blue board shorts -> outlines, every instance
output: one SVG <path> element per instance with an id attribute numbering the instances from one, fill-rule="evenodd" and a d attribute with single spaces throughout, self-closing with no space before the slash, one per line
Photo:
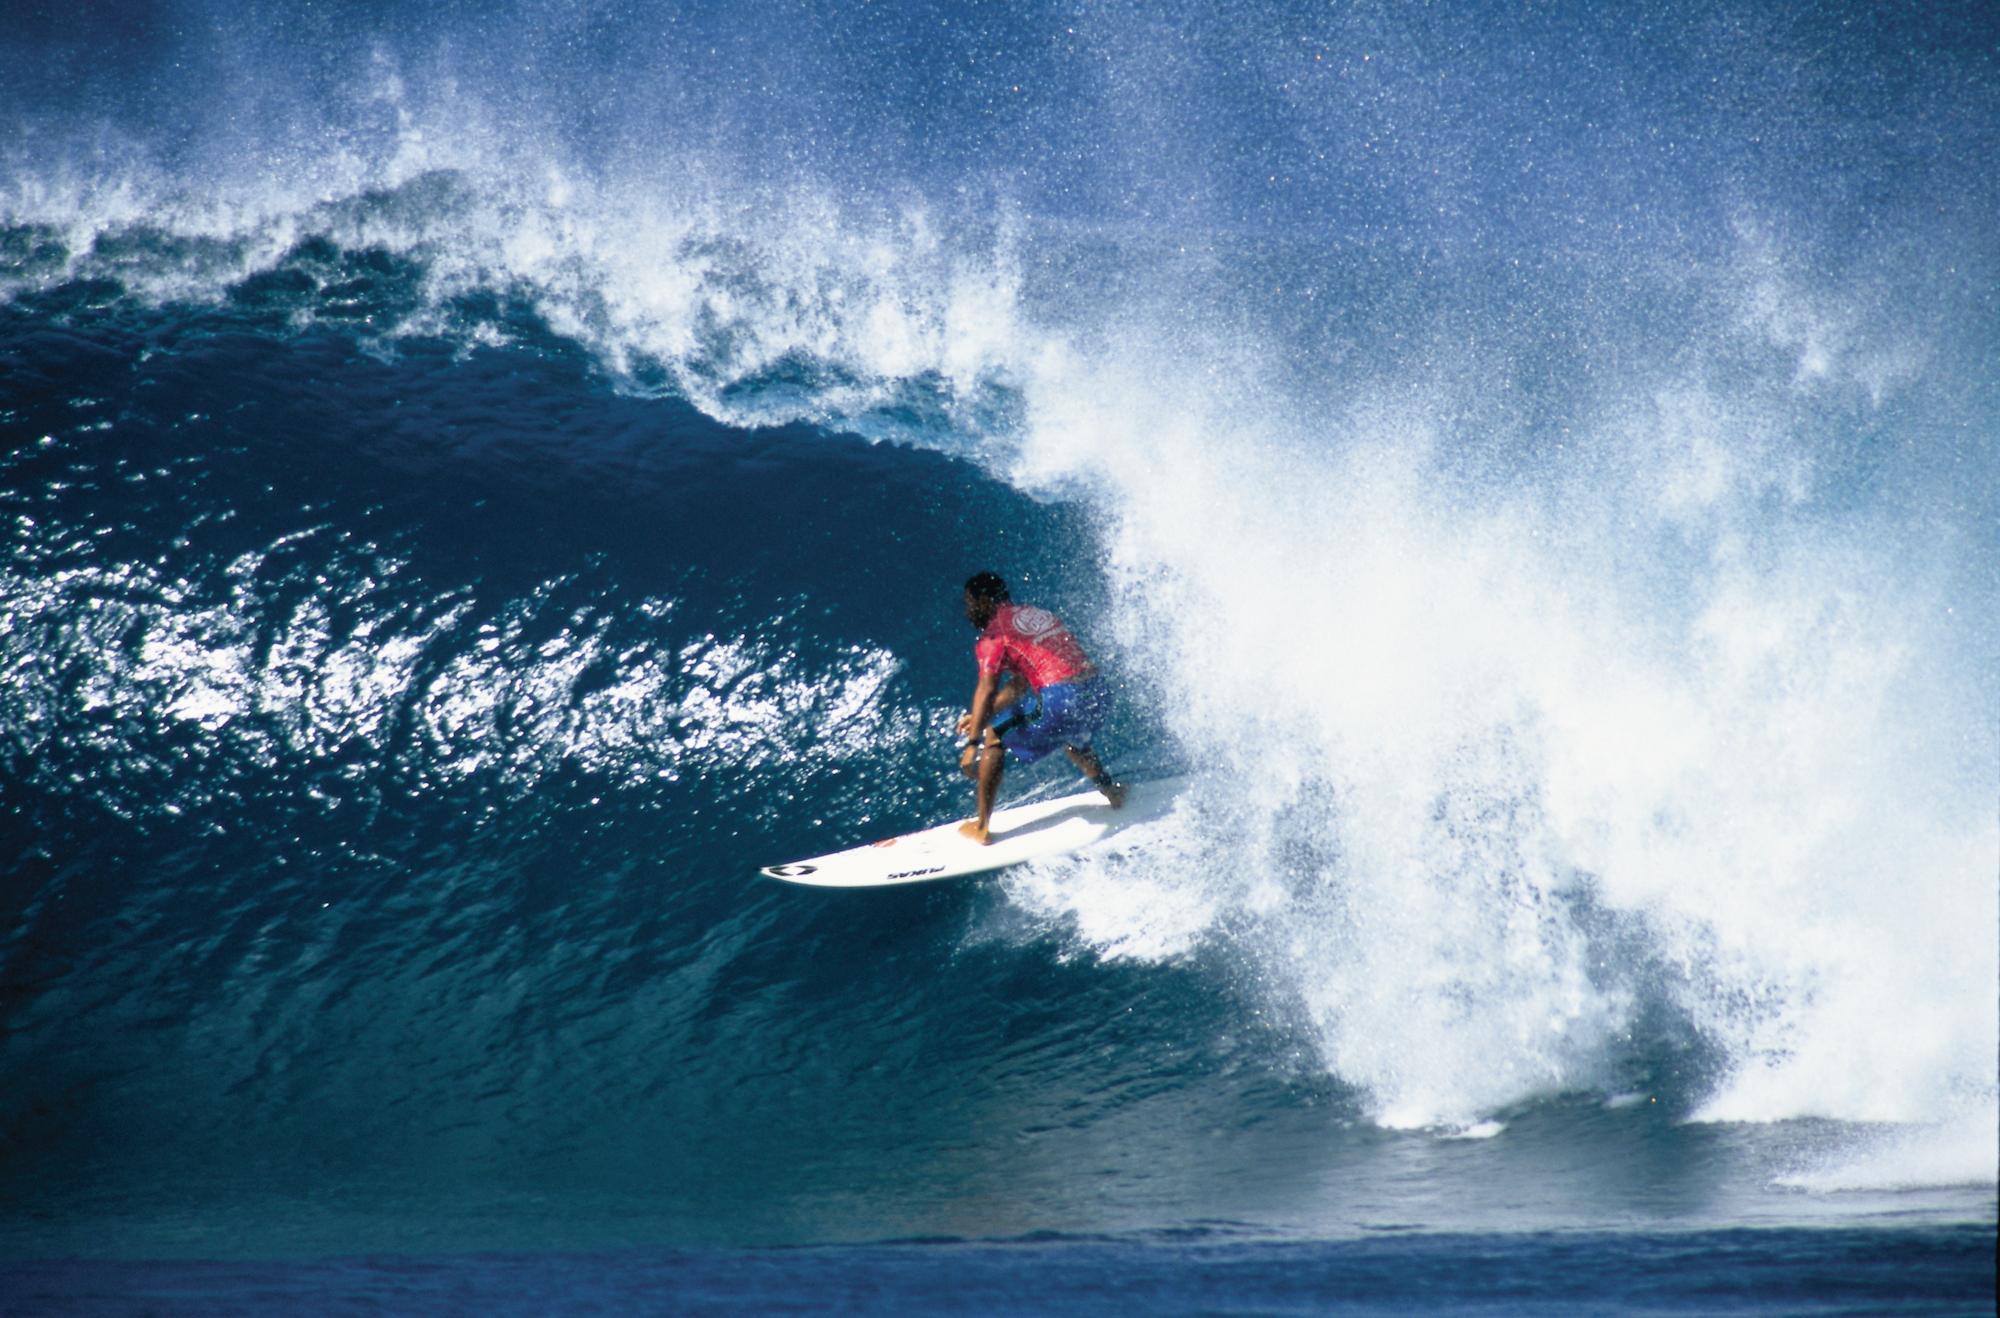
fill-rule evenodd
<path id="1" fill-rule="evenodd" d="M 1108 682 L 1094 677 L 1071 683 L 1053 684 L 1027 693 L 997 716 L 992 725 L 1007 752 L 1026 765 L 1046 755 L 1065 747 L 1088 748 L 1095 733 L 1102 728 L 1111 711 L 1112 695 Z"/>

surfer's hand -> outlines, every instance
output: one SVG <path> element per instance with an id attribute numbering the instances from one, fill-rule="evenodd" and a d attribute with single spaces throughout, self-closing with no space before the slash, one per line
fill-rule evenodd
<path id="1" fill-rule="evenodd" d="M 960 717 L 956 725 L 956 735 L 961 738 L 968 737 L 971 732 L 973 717 L 969 711 L 968 713 Z"/>

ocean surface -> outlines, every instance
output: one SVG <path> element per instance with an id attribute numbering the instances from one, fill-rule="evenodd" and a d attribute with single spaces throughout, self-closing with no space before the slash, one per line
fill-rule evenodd
<path id="1" fill-rule="evenodd" d="M 2000 1107 L 2000 25 L 1989 5 L 1650 4 L 213 3 L 22 2 L 0 29 L 0 1306 L 10 1313 L 1991 1313 Z M 1100 750 L 1124 776 L 1194 775 L 1178 811 L 1099 850 L 964 881 L 861 893 L 790 888 L 755 870 L 946 820 L 970 808 L 950 733 L 975 678 L 959 584 L 987 568 L 1068 621 L 1120 692 Z M 1061 759 L 1009 775 L 1010 798 L 1076 789 Z"/>

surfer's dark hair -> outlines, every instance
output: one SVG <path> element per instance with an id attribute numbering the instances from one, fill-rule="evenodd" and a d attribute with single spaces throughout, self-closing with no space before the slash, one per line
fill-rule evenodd
<path id="1" fill-rule="evenodd" d="M 964 591 L 974 599 L 995 604 L 1010 602 L 1010 594 L 1004 579 L 997 574 L 989 571 L 982 571 L 969 578 L 965 584 Z"/>

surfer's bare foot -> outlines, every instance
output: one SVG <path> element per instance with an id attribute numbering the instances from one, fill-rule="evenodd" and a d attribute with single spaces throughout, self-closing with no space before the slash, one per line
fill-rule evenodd
<path id="1" fill-rule="evenodd" d="M 969 820 L 961 825 L 959 832 L 983 846 L 990 845 L 991 840 L 989 829 L 983 826 L 976 820 Z"/>
<path id="2" fill-rule="evenodd" d="M 1122 808 L 1126 797 L 1126 788 L 1124 784 L 1114 781 L 1107 780 L 1097 783 L 1098 788 L 1107 799 L 1112 809 Z"/>

